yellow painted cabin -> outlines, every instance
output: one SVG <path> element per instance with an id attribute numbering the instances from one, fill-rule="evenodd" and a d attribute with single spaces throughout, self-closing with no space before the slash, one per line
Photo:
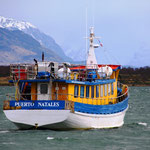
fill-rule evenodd
<path id="1" fill-rule="evenodd" d="M 112 75 L 109 78 L 105 79 L 100 79 L 100 78 L 97 74 L 97 81 L 93 82 L 90 82 L 80 81 L 79 76 L 80 75 L 82 71 L 81 70 L 74 72 L 73 70 L 70 76 L 70 79 L 66 78 L 68 79 L 62 80 L 60 83 L 60 80 L 56 81 L 58 80 L 53 81 L 51 87 L 52 85 L 51 92 L 51 97 L 48 99 L 57 100 L 65 100 L 83 103 L 87 104 L 100 105 L 115 104 L 117 101 L 117 80 L 119 72 L 119 69 L 115 70 L 117 71 L 113 71 Z M 38 82 L 36 83 L 32 82 L 34 83 L 31 83 L 31 99 L 33 100 L 37 100 L 37 95 L 41 93 L 38 93 L 37 86 Z M 50 82 L 44 82 L 40 84 L 50 84 Z"/>

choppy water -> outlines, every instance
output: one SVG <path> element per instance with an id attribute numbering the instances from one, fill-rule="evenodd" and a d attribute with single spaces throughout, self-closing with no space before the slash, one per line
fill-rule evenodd
<path id="1" fill-rule="evenodd" d="M 112 129 L 90 130 L 62 131 L 40 130 L 18 130 L 11 122 L 7 120 L 2 111 L 2 106 L 5 96 L 0 96 L 0 146 L 0 150 L 75 150 L 79 149 L 84 150 L 100 150 L 98 149 L 107 150 L 150 150 L 150 87 L 130 87 L 130 97 L 129 104 L 130 106 L 125 118 L 125 123 L 123 127 L 119 128 Z M 13 87 L 0 87 L 0 95 L 3 95 L 10 92 L 14 91 Z"/>

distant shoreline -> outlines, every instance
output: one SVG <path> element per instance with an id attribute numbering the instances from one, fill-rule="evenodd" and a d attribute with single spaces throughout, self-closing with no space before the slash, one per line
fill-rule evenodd
<path id="1" fill-rule="evenodd" d="M 127 68 L 123 68 L 120 70 L 118 80 L 123 84 L 125 84 L 131 87 L 132 86 L 143 87 L 150 86 L 150 67 L 133 68 L 129 67 Z M 8 82 L 10 81 L 8 80 L 11 80 L 10 75 L 10 67 L 8 66 L 0 66 L 0 72 L 1 70 L 0 77 L 0 86 L 13 86 L 13 84 Z"/>
<path id="2" fill-rule="evenodd" d="M 134 85 L 126 84 L 130 87 L 150 87 L 150 85 L 144 85 L 140 84 L 142 85 L 136 84 L 138 85 Z"/>
<path id="3" fill-rule="evenodd" d="M 13 84 L 11 83 L 9 83 L 10 77 L 0 77 L 0 86 L 13 86 Z"/>

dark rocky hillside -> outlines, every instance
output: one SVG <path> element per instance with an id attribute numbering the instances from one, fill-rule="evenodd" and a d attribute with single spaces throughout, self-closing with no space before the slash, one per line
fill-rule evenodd
<path id="1" fill-rule="evenodd" d="M 50 49 L 43 47 L 39 42 L 34 39 L 29 35 L 19 30 L 13 30 L 13 31 L 2 28 L 0 28 L 0 64 L 4 64 L 3 65 L 12 63 L 23 62 L 32 62 L 34 58 L 40 60 L 41 60 L 41 55 L 43 51 L 45 54 L 45 59 L 51 61 L 63 61 L 63 58 L 58 55 L 53 51 Z"/>
<path id="2" fill-rule="evenodd" d="M 72 62 L 73 60 L 65 55 L 65 54 L 61 47 L 57 44 L 53 38 L 48 35 L 45 35 L 47 34 L 41 32 L 41 31 L 36 28 L 29 28 L 22 31 L 28 34 L 33 36 L 32 37 L 38 41 L 39 43 L 40 41 L 40 44 L 46 48 L 51 50 L 56 53 L 56 54 L 62 58 L 63 58 L 64 61 L 67 61 Z"/>
<path id="3" fill-rule="evenodd" d="M 8 66 L 0 66 L 0 77 L 8 77 L 10 74 L 10 67 Z"/>

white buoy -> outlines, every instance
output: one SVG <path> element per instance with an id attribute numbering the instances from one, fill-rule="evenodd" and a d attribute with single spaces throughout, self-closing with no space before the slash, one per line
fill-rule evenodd
<path id="1" fill-rule="evenodd" d="M 67 78 L 65 77 L 69 76 L 70 72 L 71 72 L 69 68 L 65 69 L 64 68 L 60 68 L 58 71 L 58 77 L 63 78 Z"/>
<path id="2" fill-rule="evenodd" d="M 100 67 L 98 70 L 98 75 L 99 73 L 100 77 L 105 78 L 106 77 L 110 77 L 111 76 L 113 72 L 112 68 L 108 66 L 103 66 L 105 67 Z"/>

